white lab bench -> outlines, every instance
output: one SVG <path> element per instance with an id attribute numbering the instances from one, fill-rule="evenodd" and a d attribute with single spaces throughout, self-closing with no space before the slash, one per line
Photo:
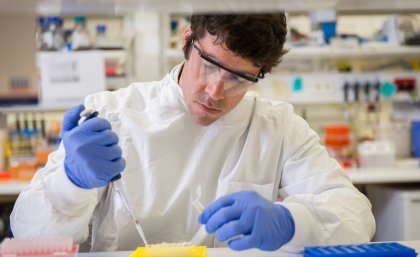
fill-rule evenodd
<path id="1" fill-rule="evenodd" d="M 24 181 L 11 180 L 7 181 L 4 181 L 0 182 L 0 196 L 11 196 L 19 194 L 25 187 L 29 185 L 29 181 Z"/>
<path id="2" fill-rule="evenodd" d="M 374 169 L 356 169 L 346 170 L 346 172 L 349 176 L 353 183 L 357 185 L 370 184 L 378 184 L 401 183 L 416 183 L 420 182 L 420 168 L 376 168 Z"/>
<path id="3" fill-rule="evenodd" d="M 19 194 L 25 187 L 29 185 L 29 181 L 26 181 L 8 180 L 6 181 L 1 181 L 0 184 L 0 203 L 9 202 L 14 202 Z"/>
<path id="4" fill-rule="evenodd" d="M 302 254 L 295 254 L 286 252 L 281 250 L 272 252 L 265 252 L 257 250 L 251 250 L 243 251 L 239 252 L 233 251 L 227 248 L 208 248 L 208 257 L 302 257 Z M 130 257 L 131 251 L 124 252 L 109 252 L 87 253 L 80 253 L 76 256 L 81 257 Z M 416 249 L 416 252 L 419 253 L 420 251 L 420 241 L 405 241 L 401 242 L 398 242 L 412 248 Z"/>
<path id="5" fill-rule="evenodd" d="M 249 250 L 240 252 L 231 250 L 228 248 L 208 248 L 208 257 L 300 257 L 303 255 L 299 254 L 288 253 L 284 251 L 267 252 L 256 250 Z M 79 253 L 76 257 L 130 257 L 133 251 L 122 251 L 120 252 L 108 252 L 86 253 Z M 419 244 L 420 246 L 420 241 Z"/>

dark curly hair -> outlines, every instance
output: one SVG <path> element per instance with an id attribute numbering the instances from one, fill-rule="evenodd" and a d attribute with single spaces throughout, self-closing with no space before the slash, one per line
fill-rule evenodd
<path id="1" fill-rule="evenodd" d="M 203 38 L 207 32 L 213 36 L 217 36 L 216 41 L 219 44 L 225 43 L 229 50 L 241 57 L 250 61 L 257 67 L 261 67 L 260 75 L 263 75 L 279 64 L 283 55 L 288 52 L 283 48 L 286 39 L 287 31 L 285 14 L 282 12 L 277 13 L 249 14 L 233 14 L 229 15 L 221 14 L 210 15 L 206 14 L 196 14 L 191 16 L 191 24 L 192 34 L 186 39 L 186 43 L 183 48 L 185 58 L 188 59 L 191 49 L 191 41 Z"/>

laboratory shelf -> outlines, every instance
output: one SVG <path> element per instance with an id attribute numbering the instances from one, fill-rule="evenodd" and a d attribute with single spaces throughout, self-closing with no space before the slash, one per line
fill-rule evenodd
<path id="1" fill-rule="evenodd" d="M 420 183 L 420 168 L 401 169 L 395 168 L 377 168 L 373 169 L 363 169 L 345 170 L 354 184 L 372 184 L 405 183 Z"/>
<path id="2" fill-rule="evenodd" d="M 95 51 L 99 51 L 103 52 L 104 56 L 105 59 L 108 60 L 116 59 L 118 60 L 126 58 L 126 51 L 124 50 L 97 50 Z"/>
<path id="3" fill-rule="evenodd" d="M 383 12 L 399 12 L 403 11 L 412 12 L 418 11 L 420 8 L 420 2 L 417 0 L 357 0 L 338 0 L 335 6 L 337 10 L 342 11 L 346 11 L 357 12 L 359 11 L 364 12 L 368 11 Z"/>
<path id="4" fill-rule="evenodd" d="M 98 52 L 103 54 L 103 55 L 106 60 L 110 60 L 117 59 L 115 60 L 125 59 L 127 54 L 127 50 L 123 49 L 110 50 L 100 49 L 92 49 L 90 50 L 79 51 L 67 52 L 53 52 L 56 53 L 61 53 L 65 54 L 78 53 L 76 54 L 85 53 Z M 37 55 L 45 53 L 53 53 L 49 51 L 39 51 L 38 50 Z M 39 58 L 38 55 L 37 58 Z"/>
<path id="5" fill-rule="evenodd" d="M 289 53 L 285 55 L 284 60 L 299 59 L 309 59 L 314 58 L 337 59 L 343 58 L 348 59 L 360 59 L 374 57 L 388 57 L 415 56 L 420 56 L 420 47 L 402 46 L 363 46 L 356 48 L 336 48 L 329 46 L 324 47 L 309 47 L 293 48 L 289 49 Z"/>
<path id="6" fill-rule="evenodd" d="M 420 4 L 418 0 L 316 0 L 296 0 L 292 1 L 286 0 L 214 0 L 210 1 L 206 0 L 142 0 L 138 1 L 128 0 L 117 1 L 113 0 L 69 1 L 55 0 L 0 0 L 0 12 L 11 13 L 36 12 L 40 14 L 59 14 L 63 15 L 68 14 L 124 14 L 139 11 L 177 12 L 182 13 L 196 11 L 219 11 L 223 12 L 230 11 L 262 11 L 285 10 L 291 12 L 297 12 L 308 11 L 323 8 L 331 8 L 340 11 L 358 11 L 362 12 L 371 11 L 393 12 L 400 11 L 406 11 L 413 12 L 420 9 Z"/>
<path id="7" fill-rule="evenodd" d="M 66 111 L 77 105 L 82 103 L 75 103 L 47 104 L 39 103 L 41 104 L 31 105 L 16 105 L 4 106 L 0 106 L 0 115 L 2 114 L 1 113 L 22 112 L 40 112 L 45 111 L 52 112 L 56 111 L 59 112 Z"/>
<path id="8" fill-rule="evenodd" d="M 322 58 L 323 59 L 361 59 L 375 57 L 382 57 L 386 58 L 395 57 L 404 57 L 402 56 L 413 57 L 420 56 L 420 47 L 404 46 L 363 46 L 356 48 L 336 48 L 329 46 L 323 47 L 303 47 L 289 48 L 289 52 L 283 58 L 285 61 L 289 60 L 312 59 Z M 170 60 L 182 60 L 184 57 L 181 49 L 175 49 L 169 48 L 164 50 L 164 57 Z"/>
<path id="9" fill-rule="evenodd" d="M 29 181 L 22 181 L 14 180 L 11 180 L 7 181 L 0 181 L 0 196 L 9 196 L 18 195 L 23 189 L 29 185 Z"/>

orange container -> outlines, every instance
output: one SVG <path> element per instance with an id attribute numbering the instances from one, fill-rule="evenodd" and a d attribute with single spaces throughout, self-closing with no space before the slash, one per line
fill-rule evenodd
<path id="1" fill-rule="evenodd" d="M 351 144 L 351 140 L 350 129 L 348 125 L 346 124 L 335 124 L 333 125 L 327 125 L 324 130 L 325 134 L 325 144 L 326 146 L 337 147 L 347 146 Z"/>
<path id="2" fill-rule="evenodd" d="M 343 168 L 348 168 L 352 166 L 352 147 L 351 132 L 350 128 L 348 124 L 333 124 L 331 125 L 327 125 L 324 130 L 325 134 L 324 143 L 330 155 L 334 158 L 340 163 Z"/>
<path id="3" fill-rule="evenodd" d="M 1 171 L 0 174 L 0 181 L 7 181 L 11 179 L 11 175 L 10 172 L 5 171 Z"/>
<path id="4" fill-rule="evenodd" d="M 47 162 L 49 154 L 52 152 L 52 148 L 47 146 L 41 146 L 43 147 L 38 147 L 36 150 L 36 162 L 38 166 L 44 166 Z"/>
<path id="5" fill-rule="evenodd" d="M 11 176 L 13 179 L 26 181 L 31 180 L 37 170 L 37 166 L 35 162 L 19 162 L 15 163 L 12 163 L 10 167 Z"/>

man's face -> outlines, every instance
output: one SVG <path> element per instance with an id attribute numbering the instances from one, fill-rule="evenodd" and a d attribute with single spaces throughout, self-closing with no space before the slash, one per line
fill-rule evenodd
<path id="1" fill-rule="evenodd" d="M 179 82 L 179 84 L 183 92 L 184 98 L 192 118 L 195 123 L 204 126 L 208 126 L 222 116 L 228 113 L 237 106 L 245 94 L 245 92 L 235 95 L 228 95 L 224 90 L 224 85 L 227 78 L 232 74 L 221 69 L 217 74 L 217 80 L 212 77 L 213 83 L 206 83 L 202 78 L 202 69 L 200 73 L 202 59 L 199 54 L 199 50 L 203 51 L 223 66 L 238 72 L 252 74 L 258 74 L 260 69 L 254 66 L 251 62 L 236 55 L 227 48 L 225 44 L 217 44 L 214 36 L 207 34 L 205 37 L 195 42 L 196 47 L 200 49 L 198 50 L 191 46 L 190 58 L 185 62 Z"/>

